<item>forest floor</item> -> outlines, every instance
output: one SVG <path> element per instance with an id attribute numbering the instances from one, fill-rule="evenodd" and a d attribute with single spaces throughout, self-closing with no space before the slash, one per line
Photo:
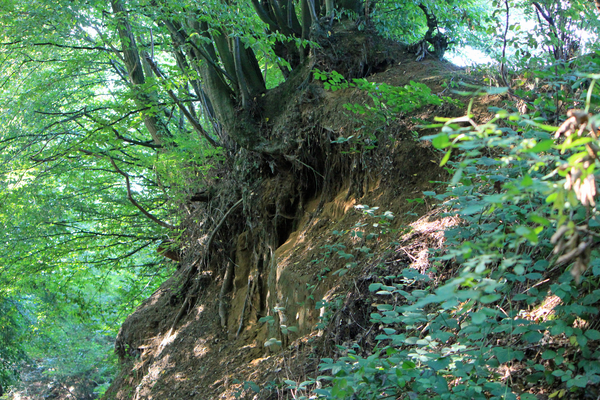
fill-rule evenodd
<path id="1" fill-rule="evenodd" d="M 14 400 L 23 400 L 64 399 L 91 400 L 97 398 L 94 391 L 96 383 L 84 376 L 71 376 L 66 378 L 54 376 L 52 372 L 41 366 L 40 367 L 35 359 L 21 365 L 20 381 L 18 386 L 2 397 Z"/>

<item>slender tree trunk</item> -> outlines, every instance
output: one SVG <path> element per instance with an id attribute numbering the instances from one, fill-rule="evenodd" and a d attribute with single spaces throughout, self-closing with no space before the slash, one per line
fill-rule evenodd
<path id="1" fill-rule="evenodd" d="M 111 5 L 117 21 L 117 28 L 123 52 L 123 59 L 134 94 L 135 100 L 140 108 L 146 107 L 150 104 L 157 105 L 156 96 L 145 92 L 139 87 L 145 83 L 144 69 L 139 54 L 135 38 L 124 7 L 120 0 L 111 0 Z M 156 115 L 147 115 L 144 116 L 144 123 L 148 131 L 156 144 L 163 145 L 165 137 L 170 139 L 171 135 L 166 124 Z"/>

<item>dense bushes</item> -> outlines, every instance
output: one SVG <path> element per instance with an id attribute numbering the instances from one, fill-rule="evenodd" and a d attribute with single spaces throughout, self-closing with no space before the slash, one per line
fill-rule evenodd
<path id="1" fill-rule="evenodd" d="M 600 220 L 596 204 L 596 172 L 600 150 L 598 139 L 599 114 L 592 113 L 599 104 L 595 82 L 599 75 L 580 75 L 574 86 L 555 93 L 561 100 L 584 106 L 586 110 L 570 110 L 560 127 L 550 125 L 559 117 L 555 101 L 523 103 L 520 112 L 509 102 L 506 108 L 493 108 L 494 117 L 484 124 L 474 121 L 469 109 L 465 117 L 440 120 L 430 127 L 440 132 L 423 138 L 445 152 L 442 162 L 453 176 L 445 191 L 424 193 L 438 201 L 449 214 L 459 216 L 463 223 L 445 231 L 446 248 L 438 254 L 430 272 L 450 264 L 459 269 L 456 276 L 436 288 L 428 276 L 406 270 L 402 275 L 382 278 L 368 287 L 380 300 L 371 317 L 382 333 L 378 335 L 379 346 L 366 358 L 357 347 L 342 349 L 343 357 L 321 359 L 322 387 L 313 392 L 320 398 L 340 399 L 344 398 L 535 399 L 534 393 L 550 389 L 550 397 L 562 398 L 568 391 L 580 396 L 600 385 L 599 339 L 600 265 L 597 254 Z M 502 93 L 502 89 L 492 88 L 471 94 Z M 572 90 L 591 82 L 586 90 Z M 362 113 L 381 113 L 376 109 L 366 110 Z M 599 62 L 592 59 L 591 66 L 599 67 Z M 521 98 L 532 94 L 520 91 Z"/>

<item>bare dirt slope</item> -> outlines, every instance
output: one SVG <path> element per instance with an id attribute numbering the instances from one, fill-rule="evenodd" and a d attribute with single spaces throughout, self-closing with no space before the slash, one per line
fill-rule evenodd
<path id="1" fill-rule="evenodd" d="M 414 201 L 446 176 L 437 165 L 438 155 L 428 143 L 414 139 L 421 131 L 411 117 L 430 119 L 433 115 L 459 116 L 463 111 L 455 106 L 442 105 L 418 110 L 417 115 L 401 116 L 379 132 L 376 149 L 354 153 L 348 144 L 333 145 L 330 141 L 361 129 L 361 122 L 344 109 L 343 104 L 366 102 L 366 96 L 355 89 L 327 92 L 319 82 L 310 82 L 277 118 L 269 120 L 273 131 L 285 128 L 305 138 L 301 145 L 306 151 L 284 159 L 265 159 L 249 154 L 236 175 L 225 167 L 219 173 L 224 181 L 253 168 L 263 176 L 240 190 L 231 188 L 232 198 L 218 204 L 223 215 L 240 195 L 245 205 L 233 210 L 216 237 L 208 255 L 199 252 L 211 231 L 198 226 L 210 224 L 204 216 L 217 205 L 189 205 L 188 227 L 184 258 L 177 273 L 149 298 L 125 322 L 116 342 L 123 368 L 104 399 L 184 399 L 285 398 L 293 395 L 281 382 L 316 377 L 319 356 L 335 354 L 335 344 L 372 340 L 374 327 L 369 323 L 370 301 L 367 286 L 373 269 L 401 270 L 407 266 L 426 267 L 429 247 L 441 246 L 440 227 L 457 222 L 428 215 L 430 204 Z M 427 84 L 436 93 L 449 94 L 441 85 L 465 73 L 448 63 L 430 59 L 417 63 L 412 54 L 397 53 L 387 57 L 387 69 L 368 78 L 373 81 L 405 86 L 411 80 Z M 377 208 L 376 215 L 389 211 L 395 218 L 388 220 L 365 215 L 359 204 Z M 223 283 L 228 281 L 228 265 L 233 269 L 230 291 L 224 291 L 223 305 L 219 300 Z M 267 95 L 265 110 L 278 101 L 276 91 Z M 353 265 L 342 254 L 355 254 Z M 363 230 L 371 236 L 352 234 Z"/>

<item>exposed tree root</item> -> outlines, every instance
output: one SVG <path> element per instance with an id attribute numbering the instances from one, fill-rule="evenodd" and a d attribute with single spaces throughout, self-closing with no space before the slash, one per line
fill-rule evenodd
<path id="1" fill-rule="evenodd" d="M 227 266 L 220 292 L 219 297 L 219 314 L 221 323 L 221 327 L 225 329 L 227 325 L 227 305 L 225 300 L 225 296 L 227 295 L 230 290 L 233 279 L 233 272 L 235 264 L 231 259 Z"/>
<path id="2" fill-rule="evenodd" d="M 231 213 L 241 205 L 243 201 L 243 197 L 233 205 L 221 219 L 212 232 L 207 242 L 203 253 L 203 257 L 201 262 L 201 266 L 204 266 L 208 264 L 208 255 L 216 234 L 222 226 Z M 190 298 L 195 296 L 198 288 L 194 287 L 190 294 L 186 295 L 186 298 L 174 320 L 169 331 L 172 332 L 174 328 L 181 319 L 186 313 L 185 309 L 191 306 Z M 188 275 L 184 282 L 188 282 L 198 268 L 197 266 L 192 266 Z M 225 309 L 224 300 L 223 300 L 226 293 L 219 296 L 219 312 L 221 315 L 221 308 Z M 232 262 L 228 267 L 228 271 L 233 269 Z M 223 285 L 225 286 L 227 278 L 227 270 Z M 231 270 L 229 274 L 233 274 Z M 226 315 L 225 317 L 225 323 L 226 321 Z"/>
<path id="3" fill-rule="evenodd" d="M 244 317 L 246 308 L 250 298 L 253 295 L 256 281 L 252 276 L 249 276 L 247 288 L 247 293 L 242 310 L 240 317 L 240 319 L 238 329 L 236 333 L 236 338 L 238 337 L 243 327 Z"/>

